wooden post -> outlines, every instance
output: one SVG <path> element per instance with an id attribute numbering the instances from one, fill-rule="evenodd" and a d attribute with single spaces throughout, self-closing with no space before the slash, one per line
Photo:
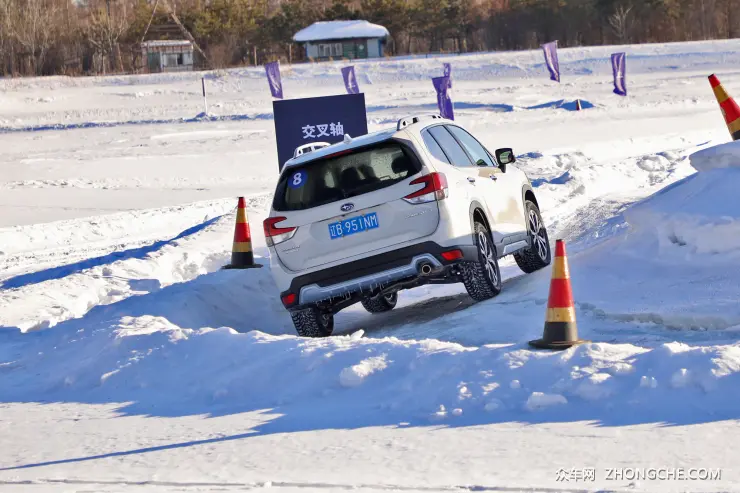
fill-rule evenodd
<path id="1" fill-rule="evenodd" d="M 205 114 L 207 117 L 208 113 L 208 108 L 206 92 L 205 79 L 203 76 L 201 80 L 202 82 L 202 91 L 204 102 L 205 110 Z"/>
<path id="2" fill-rule="evenodd" d="M 255 44 L 253 52 L 254 60 L 254 65 L 257 66 L 257 47 Z"/>

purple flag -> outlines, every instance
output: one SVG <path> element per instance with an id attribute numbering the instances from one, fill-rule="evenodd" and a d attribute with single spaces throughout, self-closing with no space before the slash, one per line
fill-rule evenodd
<path id="1" fill-rule="evenodd" d="M 626 79 L 626 53 L 622 52 L 623 53 L 616 53 L 611 55 L 611 59 L 614 78 L 614 93 L 621 96 L 627 96 Z"/>
<path id="2" fill-rule="evenodd" d="M 557 51 L 557 40 L 549 43 L 541 45 L 543 50 L 547 67 L 550 73 L 550 79 L 557 82 L 560 82 L 560 75 L 558 58 Z"/>
<path id="3" fill-rule="evenodd" d="M 451 75 L 451 64 L 449 63 L 445 63 L 443 64 L 444 70 L 443 75 L 444 77 L 448 77 L 449 81 L 449 88 L 452 88 Z"/>
<path id="4" fill-rule="evenodd" d="M 349 66 L 341 69 L 344 81 L 345 86 L 348 94 L 357 94 L 360 92 L 356 78 L 354 68 L 354 66 Z"/>
<path id="5" fill-rule="evenodd" d="M 279 61 L 274 61 L 276 62 L 266 63 L 265 68 L 270 88 L 273 98 L 283 99 L 283 93 L 279 65 Z"/>
<path id="6" fill-rule="evenodd" d="M 454 120 L 453 104 L 450 95 L 448 91 L 449 87 L 449 78 L 444 76 L 440 77 L 432 78 L 433 84 L 437 93 L 438 108 L 442 117 L 450 120 Z"/>

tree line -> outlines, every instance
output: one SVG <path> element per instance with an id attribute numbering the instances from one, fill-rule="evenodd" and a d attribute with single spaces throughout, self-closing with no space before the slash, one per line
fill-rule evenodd
<path id="1" fill-rule="evenodd" d="M 183 39 L 172 17 L 191 34 L 204 55 L 197 57 L 199 66 L 211 68 L 261 64 L 278 59 L 287 62 L 306 62 L 303 50 L 292 42 L 292 35 L 315 21 L 363 19 L 386 26 L 391 34 L 385 50 L 388 55 L 426 53 L 532 49 L 545 42 L 558 39 L 560 47 L 624 43 L 667 42 L 740 37 L 740 0 L 0 0 L 0 75 L 30 75 L 124 73 L 136 72 L 143 66 L 140 45 L 145 36 L 156 39 Z"/>

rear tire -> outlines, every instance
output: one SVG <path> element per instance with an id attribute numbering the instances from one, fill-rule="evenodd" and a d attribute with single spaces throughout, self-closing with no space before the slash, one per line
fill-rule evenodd
<path id="1" fill-rule="evenodd" d="M 531 247 L 514 254 L 515 261 L 521 270 L 527 274 L 532 273 L 545 267 L 551 263 L 551 250 L 548 236 L 538 208 L 533 202 L 527 200 L 525 203 L 525 209 L 527 216 L 527 224 Z"/>
<path id="2" fill-rule="evenodd" d="M 383 313 L 391 310 L 396 306 L 398 298 L 398 292 L 383 296 L 383 295 L 372 298 L 366 298 L 361 301 L 362 306 L 370 313 Z"/>
<path id="3" fill-rule="evenodd" d="M 299 336 L 303 337 L 314 338 L 328 337 L 332 334 L 334 326 L 334 317 L 332 313 L 323 312 L 316 307 L 311 307 L 305 309 L 291 312 L 291 316 L 296 330 Z"/>
<path id="4" fill-rule="evenodd" d="M 502 286 L 500 271 L 495 248 L 490 234 L 485 225 L 478 222 L 474 223 L 474 239 L 478 253 L 478 262 L 464 262 L 460 264 L 461 275 L 466 289 L 471 298 L 477 301 L 485 301 L 496 296 L 501 292 Z"/>

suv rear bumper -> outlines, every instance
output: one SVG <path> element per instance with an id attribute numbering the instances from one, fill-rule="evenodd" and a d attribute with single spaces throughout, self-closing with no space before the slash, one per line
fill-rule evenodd
<path id="1" fill-rule="evenodd" d="M 320 303 L 361 298 L 363 294 L 368 296 L 406 280 L 422 277 L 421 270 L 425 264 L 431 265 L 433 271 L 441 271 L 446 267 L 462 261 L 478 260 L 477 248 L 472 245 L 445 247 L 430 241 L 392 251 L 296 277 L 292 281 L 289 289 L 281 293 L 281 300 L 291 294 L 296 294 L 296 303 L 285 307 L 292 310 Z M 459 249 L 463 256 L 454 260 L 446 260 L 441 254 Z"/>

